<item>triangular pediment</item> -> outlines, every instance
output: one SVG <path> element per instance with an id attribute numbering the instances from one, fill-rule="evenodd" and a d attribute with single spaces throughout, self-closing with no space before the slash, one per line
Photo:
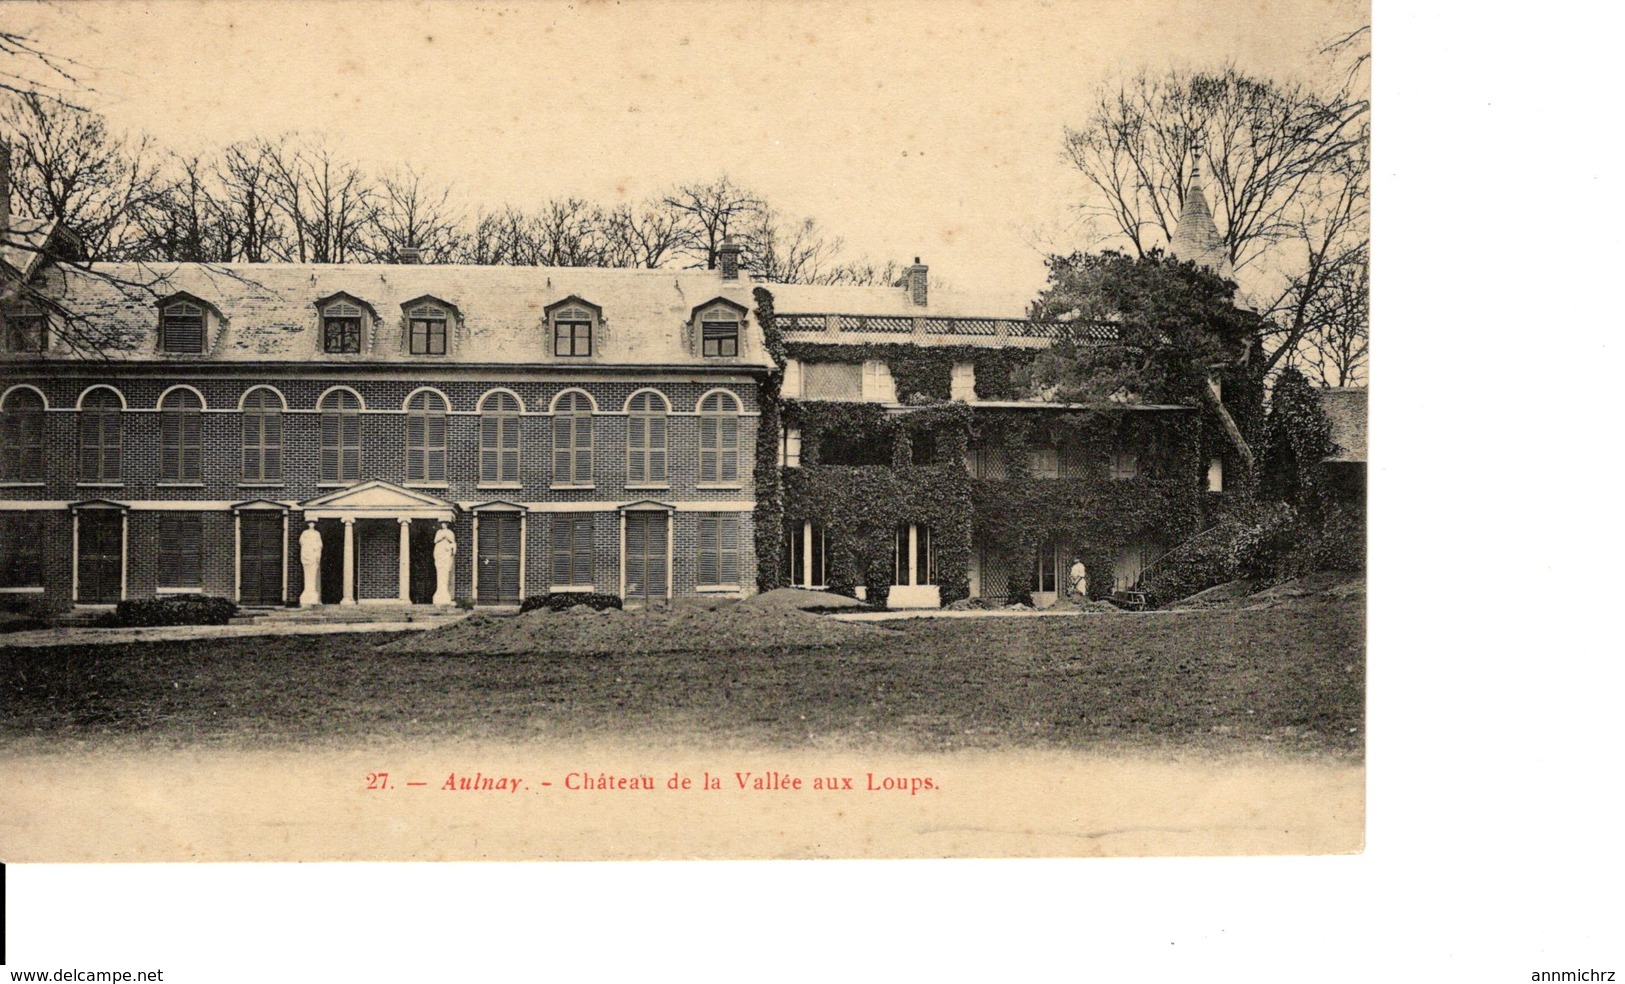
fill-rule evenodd
<path id="1" fill-rule="evenodd" d="M 287 506 L 283 503 L 262 498 L 257 498 L 235 503 L 230 507 L 235 511 L 253 510 L 272 511 L 287 511 Z"/>
<path id="2" fill-rule="evenodd" d="M 127 504 L 103 498 L 95 498 L 93 499 L 83 500 L 69 504 L 68 509 L 73 510 L 96 509 L 104 509 L 127 510 L 131 507 Z"/>
<path id="3" fill-rule="evenodd" d="M 620 511 L 660 511 L 671 512 L 677 508 L 673 504 L 665 503 L 650 499 L 645 499 L 625 504 L 619 507 Z"/>
<path id="4" fill-rule="evenodd" d="M 471 507 L 469 511 L 478 512 L 494 511 L 509 512 L 528 512 L 527 507 L 522 504 L 508 500 L 487 500 Z"/>
<path id="5" fill-rule="evenodd" d="M 450 510 L 455 508 L 452 503 L 422 491 L 404 487 L 380 480 L 374 480 L 331 492 L 303 502 L 302 509 L 387 511 L 392 510 L 410 511 L 419 510 Z"/>

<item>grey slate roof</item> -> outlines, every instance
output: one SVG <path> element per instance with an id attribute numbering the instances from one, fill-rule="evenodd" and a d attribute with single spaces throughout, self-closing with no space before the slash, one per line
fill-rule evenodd
<path id="1" fill-rule="evenodd" d="M 1317 390 L 1322 406 L 1332 425 L 1331 436 L 1340 449 L 1326 460 L 1334 462 L 1367 462 L 1367 423 L 1368 387 L 1348 387 Z"/>
<path id="2" fill-rule="evenodd" d="M 188 293 L 217 309 L 221 317 L 202 359 L 213 362 L 451 362 L 519 364 L 766 367 L 772 365 L 753 315 L 747 315 L 738 358 L 703 358 L 689 341 L 693 309 L 721 296 L 753 312 L 752 282 L 723 280 L 718 272 L 567 267 L 347 264 L 239 264 L 125 263 L 97 265 L 90 274 L 69 266 L 48 274 L 65 307 L 114 340 L 109 356 L 123 361 L 170 361 L 176 357 L 157 352 L 157 300 L 176 293 Z M 349 294 L 374 310 L 378 319 L 361 355 L 332 356 L 322 353 L 317 301 L 339 293 Z M 601 308 L 603 320 L 591 360 L 554 356 L 544 309 L 573 295 Z M 429 295 L 455 307 L 462 317 L 446 356 L 413 356 L 406 353 L 403 305 Z"/>

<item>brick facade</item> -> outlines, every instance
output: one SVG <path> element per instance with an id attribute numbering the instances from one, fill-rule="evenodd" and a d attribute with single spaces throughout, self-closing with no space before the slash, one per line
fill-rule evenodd
<path id="1" fill-rule="evenodd" d="M 17 384 L 37 389 L 46 399 L 43 480 L 0 485 L 0 512 L 24 507 L 42 516 L 41 593 L 57 603 L 74 601 L 71 503 L 98 498 L 128 505 L 125 596 L 140 599 L 158 594 L 159 513 L 181 510 L 200 513 L 201 592 L 230 598 L 237 594 L 238 543 L 232 504 L 265 499 L 287 509 L 287 603 L 296 603 L 304 584 L 297 539 L 304 526 L 300 504 L 341 486 L 320 481 L 321 397 L 336 386 L 351 390 L 363 401 L 361 479 L 406 485 L 406 400 L 425 386 L 443 395 L 448 403 L 446 482 L 410 486 L 464 508 L 452 525 L 459 547 L 452 580 L 455 598 L 472 598 L 477 555 L 471 506 L 500 499 L 526 506 L 523 589 L 529 595 L 550 589 L 550 509 L 591 504 L 594 521 L 593 590 L 621 592 L 621 505 L 648 499 L 690 510 L 710 501 L 731 514 L 743 509 L 748 530 L 757 405 L 755 380 L 741 374 L 707 381 L 651 372 L 641 380 L 539 379 L 508 373 L 489 379 L 449 373 L 412 379 L 318 376 L 295 378 L 174 372 L 167 374 L 80 371 L 1 377 L 0 392 Z M 79 475 L 80 399 L 96 386 L 115 389 L 123 399 L 121 479 L 118 483 L 82 482 Z M 201 482 L 166 482 L 160 473 L 161 400 L 175 386 L 193 389 L 203 397 Z M 554 398 L 568 390 L 584 390 L 594 402 L 591 487 L 554 488 L 552 409 Z M 640 390 L 654 390 L 671 406 L 667 422 L 667 482 L 631 487 L 627 481 L 627 399 Z M 718 389 L 733 395 L 742 411 L 739 433 L 740 480 L 723 486 L 699 483 L 700 423 L 695 411 L 704 395 Z M 248 481 L 242 476 L 243 396 L 258 387 L 273 388 L 283 402 L 281 482 Z M 498 390 L 515 394 L 521 403 L 519 483 L 480 483 L 480 401 Z M 356 523 L 356 600 L 393 601 L 399 598 L 399 528 L 393 520 L 360 520 Z M 674 512 L 671 582 L 677 595 L 695 591 L 694 548 L 696 512 Z M 754 587 L 753 567 L 740 577 L 744 591 Z"/>

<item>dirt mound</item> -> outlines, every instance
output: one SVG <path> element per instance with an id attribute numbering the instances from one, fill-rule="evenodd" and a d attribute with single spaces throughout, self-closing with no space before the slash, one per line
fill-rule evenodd
<path id="1" fill-rule="evenodd" d="M 580 606 L 556 614 L 540 610 L 509 618 L 477 614 L 457 623 L 390 644 L 383 651 L 401 653 L 463 653 L 471 655 L 530 653 L 610 654 L 839 645 L 895 634 L 893 630 L 865 624 L 841 622 L 789 608 L 753 606 L 723 599 L 711 605 L 687 604 L 656 611 L 593 610 Z"/>
<path id="2" fill-rule="evenodd" d="M 739 602 L 741 606 L 782 611 L 794 610 L 844 608 L 867 608 L 866 603 L 850 597 L 831 592 L 792 588 L 781 588 L 754 595 Z"/>
<path id="3" fill-rule="evenodd" d="M 1245 579 L 1239 579 L 1208 588 L 1166 606 L 1169 610 L 1199 609 L 1221 607 L 1233 607 L 1253 592 L 1254 588 L 1253 582 Z"/>
<path id="4" fill-rule="evenodd" d="M 1331 602 L 1361 602 L 1365 596 L 1365 581 L 1363 575 L 1347 572 L 1322 572 L 1290 580 L 1256 591 L 1252 582 L 1245 580 L 1227 582 L 1168 605 L 1168 609 L 1216 609 L 1249 610 Z"/>

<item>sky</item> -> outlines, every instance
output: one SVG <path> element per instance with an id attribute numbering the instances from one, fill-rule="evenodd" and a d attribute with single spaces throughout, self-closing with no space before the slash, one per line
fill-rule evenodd
<path id="1" fill-rule="evenodd" d="M 1061 158 L 1063 127 L 1081 122 L 1089 93 L 1138 70 L 1225 63 L 1280 77 L 1303 74 L 1318 43 L 1367 19 L 1363 3 L 1325 0 L 1011 2 L 683 2 L 474 4 L 426 2 L 206 2 L 37 4 L 0 0 L 6 24 L 75 66 L 79 102 L 105 114 L 116 129 L 148 132 L 167 148 L 201 153 L 237 140 L 296 130 L 319 132 L 372 169 L 409 163 L 446 184 L 466 203 L 529 205 L 570 194 L 610 204 L 725 173 L 790 215 L 810 215 L 846 242 L 848 256 L 904 262 L 921 255 L 941 283 L 976 291 L 1030 290 L 1042 285 L 1044 249 L 1083 246 L 1069 231 L 1083 183 Z"/>

